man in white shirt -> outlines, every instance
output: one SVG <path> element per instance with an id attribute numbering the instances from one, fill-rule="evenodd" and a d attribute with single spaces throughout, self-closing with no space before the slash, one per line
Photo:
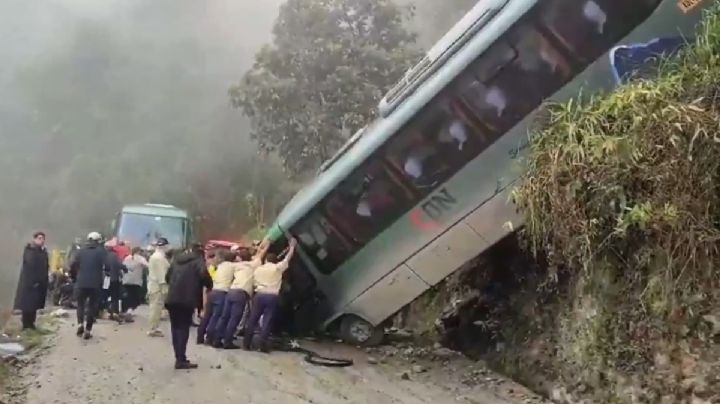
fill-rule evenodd
<path id="1" fill-rule="evenodd" d="M 148 263 L 149 269 L 147 283 L 149 307 L 149 324 L 150 328 L 148 335 L 154 337 L 162 337 L 163 333 L 159 328 L 159 324 L 168 290 L 166 279 L 166 275 L 171 263 L 167 259 L 168 240 L 160 237 L 157 241 L 155 250 L 151 256 Z"/>
<path id="2" fill-rule="evenodd" d="M 264 320 L 261 326 L 260 339 L 260 349 L 262 352 L 269 353 L 268 338 L 270 334 L 272 322 L 278 307 L 280 290 L 282 282 L 283 273 L 287 270 L 297 245 L 297 239 L 290 239 L 289 248 L 286 256 L 281 262 L 277 262 L 277 257 L 273 254 L 267 254 L 263 264 L 258 267 L 254 272 L 254 295 L 252 301 L 251 313 L 248 319 L 245 330 L 243 345 L 243 349 L 250 350 L 254 334 L 261 316 Z"/>

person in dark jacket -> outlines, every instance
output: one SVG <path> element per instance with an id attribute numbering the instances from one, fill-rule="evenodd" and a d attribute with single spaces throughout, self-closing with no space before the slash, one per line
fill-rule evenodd
<path id="1" fill-rule="evenodd" d="M 122 262 L 117 254 L 114 250 L 112 244 L 105 243 L 106 257 L 105 267 L 108 273 L 110 280 L 108 291 L 110 301 L 109 308 L 110 319 L 122 323 L 123 319 L 120 315 L 120 302 L 122 290 L 122 280 L 123 274 L 128 272 L 128 270 Z"/>
<path id="2" fill-rule="evenodd" d="M 45 246 L 46 235 L 42 232 L 36 232 L 33 236 L 33 240 L 25 246 L 23 254 L 23 260 L 14 303 L 14 309 L 22 311 L 22 325 L 23 329 L 35 329 L 35 323 L 37 315 L 37 310 L 44 308 L 46 302 L 49 279 L 49 258 Z"/>
<path id="3" fill-rule="evenodd" d="M 165 304 L 169 314 L 173 347 L 175 355 L 175 369 L 197 369 L 197 364 L 191 363 L 186 356 L 186 350 L 192 323 L 192 316 L 198 305 L 197 297 L 203 288 L 212 288 L 212 280 L 207 270 L 204 259 L 202 245 L 196 244 L 188 250 L 176 256 L 166 275 L 166 281 L 168 285 L 168 293 Z"/>
<path id="4" fill-rule="evenodd" d="M 93 232 L 88 235 L 87 241 L 87 245 L 80 250 L 71 264 L 71 275 L 75 281 L 76 288 L 77 308 L 77 318 L 78 324 L 77 335 L 81 336 L 85 339 L 90 339 L 93 325 L 95 321 L 100 296 L 106 271 L 107 254 L 101 243 L 102 236 L 98 232 Z"/>

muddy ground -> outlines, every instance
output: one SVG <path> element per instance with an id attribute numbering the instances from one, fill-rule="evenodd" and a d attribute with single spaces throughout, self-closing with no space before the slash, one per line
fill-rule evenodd
<path id="1" fill-rule="evenodd" d="M 169 338 L 150 338 L 144 334 L 145 316 L 140 312 L 137 323 L 121 325 L 102 320 L 96 327 L 94 340 L 84 341 L 75 336 L 72 316 L 55 321 L 56 332 L 45 345 L 19 361 L 19 374 L 11 382 L 0 402 L 9 404 L 120 403 L 126 404 L 177 403 L 279 403 L 303 403 L 326 404 L 347 403 L 402 404 L 441 403 L 471 403 L 494 404 L 543 402 L 522 387 L 491 372 L 480 363 L 471 361 L 449 350 L 438 347 L 420 348 L 404 343 L 367 350 L 363 350 L 336 343 L 303 342 L 304 346 L 326 355 L 352 358 L 356 365 L 346 368 L 326 368 L 306 364 L 298 353 L 275 352 L 269 355 L 253 352 L 216 350 L 208 347 L 189 344 L 189 357 L 201 366 L 195 371 L 174 371 Z"/>

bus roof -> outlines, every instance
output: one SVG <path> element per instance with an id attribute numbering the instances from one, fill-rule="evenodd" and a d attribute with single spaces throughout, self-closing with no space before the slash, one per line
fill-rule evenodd
<path id="1" fill-rule="evenodd" d="M 120 212 L 125 213 L 156 216 L 173 217 L 187 219 L 189 215 L 187 211 L 184 210 L 171 205 L 157 204 L 149 204 L 125 205 Z"/>
<path id="2" fill-rule="evenodd" d="M 455 42 L 449 43 L 448 38 L 444 38 L 431 48 L 437 54 L 439 46 L 450 46 L 455 47 L 453 55 L 443 60 L 443 65 L 436 68 L 433 74 L 414 87 L 413 91 L 400 102 L 387 117 L 378 118 L 360 133 L 356 133 L 349 143 L 354 143 L 339 155 L 333 157 L 334 163 L 324 166 L 320 173 L 291 199 L 278 216 L 277 224 L 285 230 L 303 217 L 332 190 L 350 175 L 352 171 L 361 165 L 379 148 L 411 119 L 482 53 L 513 24 L 532 7 L 538 0 L 526 0 L 496 1 L 482 0 L 470 11 L 484 19 L 485 13 L 478 13 L 477 7 L 485 5 L 491 7 L 501 5 L 503 9 L 495 11 L 492 19 L 484 22 L 483 26 L 471 37 L 461 38 L 466 42 L 460 46 Z M 464 17 L 451 31 L 464 31 L 464 27 L 470 22 Z"/>

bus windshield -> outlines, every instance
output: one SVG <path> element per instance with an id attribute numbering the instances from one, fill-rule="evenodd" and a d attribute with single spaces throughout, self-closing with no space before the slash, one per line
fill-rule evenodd
<path id="1" fill-rule="evenodd" d="M 167 239 L 171 246 L 183 248 L 187 229 L 187 219 L 176 217 L 158 216 L 127 213 L 122 213 L 118 227 L 117 236 L 119 239 L 130 243 L 137 246 L 147 246 L 155 242 L 158 238 L 163 237 Z"/>

